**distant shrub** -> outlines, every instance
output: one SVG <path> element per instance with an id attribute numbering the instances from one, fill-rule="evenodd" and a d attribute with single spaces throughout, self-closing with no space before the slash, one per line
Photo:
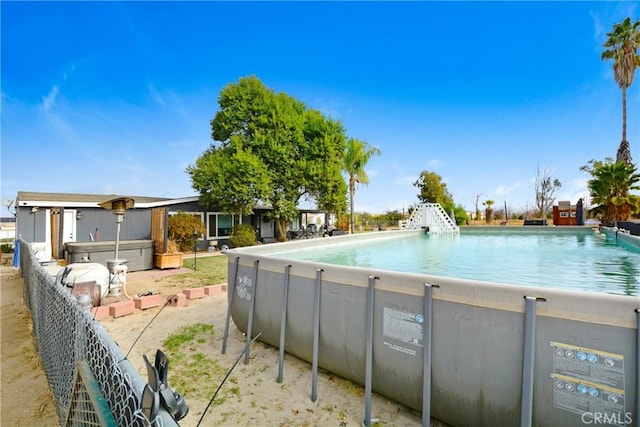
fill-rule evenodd
<path id="1" fill-rule="evenodd" d="M 235 247 L 241 247 L 254 245 L 256 242 L 256 238 L 255 231 L 253 227 L 247 224 L 239 224 L 234 227 L 232 231 L 229 239 L 231 244 Z"/>
<path id="2" fill-rule="evenodd" d="M 13 253 L 14 251 L 14 249 L 12 245 L 10 244 L 4 243 L 0 245 L 0 252 L 5 253 Z"/>

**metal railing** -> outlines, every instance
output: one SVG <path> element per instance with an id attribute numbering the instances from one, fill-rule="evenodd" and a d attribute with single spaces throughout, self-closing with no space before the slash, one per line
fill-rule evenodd
<path id="1" fill-rule="evenodd" d="M 154 420 L 148 420 L 142 411 L 141 396 L 146 382 L 141 379 L 134 367 L 100 324 L 93 317 L 91 311 L 83 307 L 64 286 L 57 283 L 55 278 L 42 267 L 36 258 L 28 242 L 20 241 L 20 267 L 23 280 L 23 294 L 25 303 L 29 309 L 33 323 L 33 331 L 39 355 L 55 400 L 56 412 L 61 425 L 78 425 L 76 419 L 112 419 L 120 426 L 177 426 L 176 422 L 163 410 Z M 87 393 L 77 393 L 79 381 L 84 383 L 82 387 L 99 393 L 107 405 L 88 405 L 82 396 Z M 86 375 L 87 367 L 92 375 Z M 82 410 L 83 414 L 73 413 Z M 110 414 L 103 413 L 110 410 Z"/>

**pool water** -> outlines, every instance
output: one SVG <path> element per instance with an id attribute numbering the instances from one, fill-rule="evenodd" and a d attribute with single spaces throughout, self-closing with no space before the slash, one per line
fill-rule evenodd
<path id="1" fill-rule="evenodd" d="M 593 233 L 534 233 L 501 231 L 456 235 L 430 235 L 426 233 L 418 233 L 404 237 L 334 245 L 317 249 L 311 248 L 279 252 L 271 255 L 283 258 L 349 266 L 369 267 L 377 269 L 426 274 L 464 279 L 533 286 L 582 290 L 634 296 L 640 295 L 640 251 L 622 248 L 613 242 Z"/>

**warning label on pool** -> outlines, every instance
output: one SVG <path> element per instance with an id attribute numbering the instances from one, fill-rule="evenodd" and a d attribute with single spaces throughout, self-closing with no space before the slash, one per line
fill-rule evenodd
<path id="1" fill-rule="evenodd" d="M 422 315 L 418 313 L 412 313 L 396 310 L 384 306 L 383 326 L 384 344 L 390 349 L 413 355 L 416 355 L 417 351 L 416 347 L 422 347 L 423 339 L 423 327 L 424 319 Z M 410 344 L 414 346 L 406 346 Z"/>
<path id="2" fill-rule="evenodd" d="M 556 342 L 550 342 L 553 353 L 553 372 L 551 376 L 554 382 L 554 402 L 556 407 L 579 414 L 590 413 L 621 414 L 625 413 L 624 368 L 624 359 L 622 355 Z"/>

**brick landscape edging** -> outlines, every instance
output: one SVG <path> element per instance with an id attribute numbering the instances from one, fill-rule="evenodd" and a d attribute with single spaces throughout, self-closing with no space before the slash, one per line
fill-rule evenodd
<path id="1" fill-rule="evenodd" d="M 109 318 L 113 319 L 131 314 L 150 308 L 160 306 L 162 302 L 162 296 L 158 294 L 154 294 L 134 298 L 130 300 L 126 300 L 92 308 L 92 313 L 95 320 L 101 321 Z M 195 288 L 187 288 L 176 294 L 171 295 L 166 298 L 166 304 L 169 306 L 180 307 L 187 306 L 187 300 L 203 298 L 207 296 L 215 296 L 227 292 L 227 283 Z"/>

